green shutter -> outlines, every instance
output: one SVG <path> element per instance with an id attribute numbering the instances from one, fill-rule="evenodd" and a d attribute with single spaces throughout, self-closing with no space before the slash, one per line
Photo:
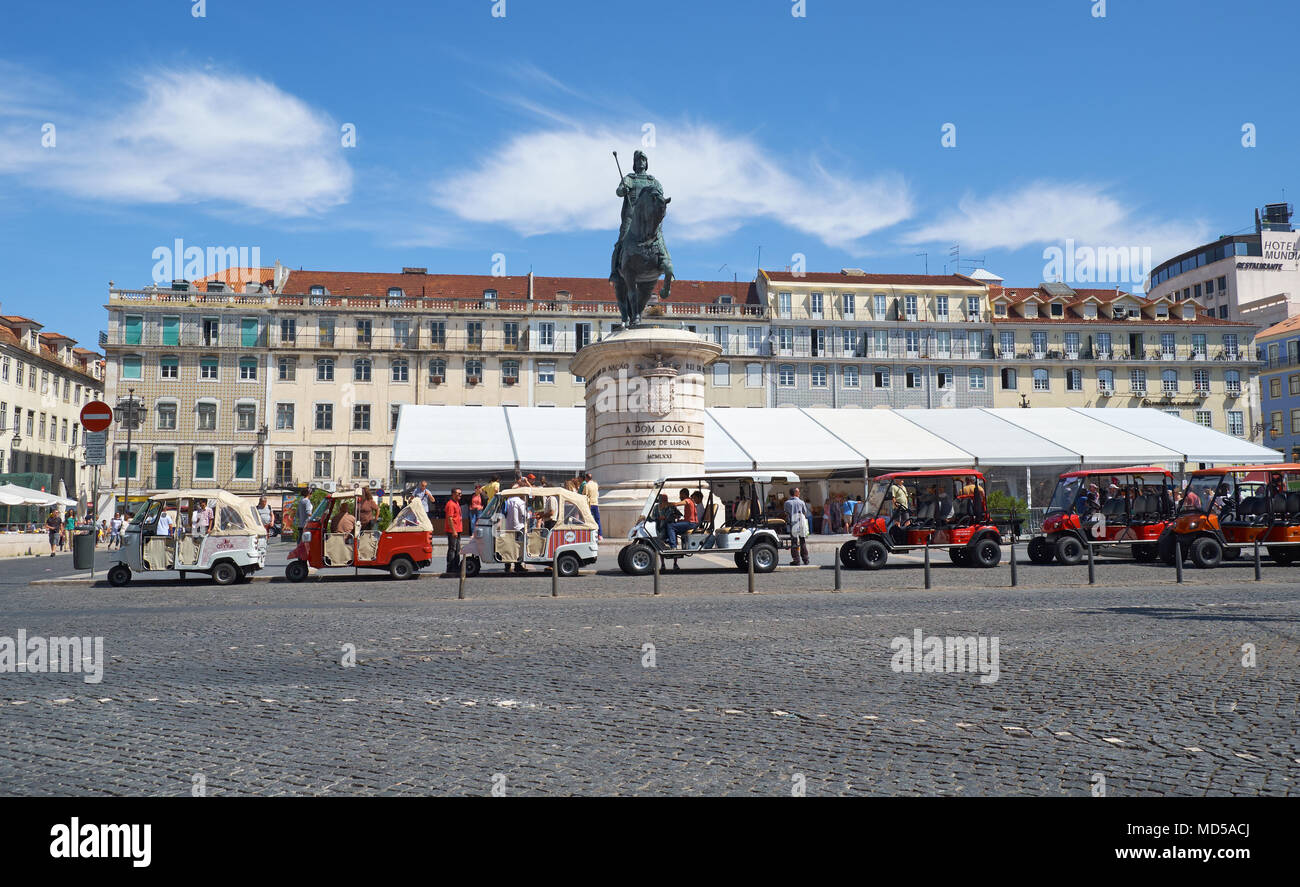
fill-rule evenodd
<path id="1" fill-rule="evenodd" d="M 241 320 L 241 347 L 252 347 L 258 346 L 258 320 L 255 318 L 245 318 Z"/>
<path id="2" fill-rule="evenodd" d="M 237 452 L 235 455 L 235 479 L 253 479 L 253 452 Z"/>
<path id="3" fill-rule="evenodd" d="M 143 318 L 140 316 L 126 316 L 124 320 L 125 332 L 124 344 L 129 345 L 140 345 L 142 341 Z"/>
<path id="4" fill-rule="evenodd" d="M 139 357 L 125 357 L 123 360 L 123 367 L 122 378 L 138 380 L 142 378 L 142 359 Z"/>
<path id="5" fill-rule="evenodd" d="M 122 478 L 135 476 L 137 464 L 137 453 L 134 451 L 119 451 L 119 461 L 118 476 Z"/>
<path id="6" fill-rule="evenodd" d="M 173 317 L 164 317 L 162 320 L 162 345 L 175 346 L 179 345 L 179 318 Z"/>
<path id="7" fill-rule="evenodd" d="M 196 479 L 212 479 L 215 477 L 214 468 L 214 454 L 211 452 L 198 452 L 195 457 L 195 475 Z"/>

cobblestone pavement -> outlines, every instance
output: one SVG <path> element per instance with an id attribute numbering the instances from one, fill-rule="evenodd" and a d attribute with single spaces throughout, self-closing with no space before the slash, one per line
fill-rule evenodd
<path id="1" fill-rule="evenodd" d="M 844 592 L 834 593 L 829 547 L 815 554 L 816 565 L 758 577 L 758 595 L 745 594 L 745 577 L 718 557 L 663 576 L 661 597 L 651 596 L 651 580 L 622 577 L 610 556 L 550 597 L 550 577 L 484 574 L 456 601 L 456 580 L 427 575 L 401 584 L 380 576 L 334 575 L 296 585 L 277 580 L 222 589 L 207 583 L 134 583 L 126 588 L 26 584 L 71 572 L 67 557 L 0 562 L 0 635 L 103 635 L 107 660 L 102 684 L 87 684 L 76 674 L 0 674 L 0 792 L 7 794 L 188 794 L 198 773 L 210 794 L 488 794 L 496 781 L 507 794 L 789 794 L 800 776 L 809 794 L 1089 795 L 1100 773 L 1108 795 L 1299 794 L 1300 569 L 1265 565 L 1262 584 L 1244 562 L 1174 584 L 1170 568 L 1099 561 L 1097 586 L 1088 587 L 1086 569 L 1019 566 L 1020 588 L 1008 588 L 1009 570 L 957 569 L 938 556 L 928 592 L 916 559 L 900 559 L 878 573 L 844 572 Z M 895 673 L 890 639 L 923 634 L 998 637 L 1000 677 L 987 685 L 975 674 Z M 1256 667 L 1242 667 L 1243 644 L 1254 644 Z M 339 664 L 347 644 L 356 645 L 356 667 Z M 653 644 L 654 667 L 643 667 L 647 644 Z"/>

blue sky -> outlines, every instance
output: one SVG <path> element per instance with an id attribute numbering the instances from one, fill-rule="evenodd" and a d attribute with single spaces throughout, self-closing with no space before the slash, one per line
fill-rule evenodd
<path id="1" fill-rule="evenodd" d="M 30 315 L 94 348 L 109 280 L 126 287 L 150 283 L 156 246 L 257 246 L 265 265 L 392 272 L 413 264 L 436 272 L 490 273 L 493 254 L 504 253 L 507 274 L 605 275 L 618 217 L 613 149 L 627 165 L 652 123 L 651 167 L 673 199 L 665 232 L 680 278 L 752 279 L 760 247 L 763 267 L 781 269 L 802 253 L 809 269 L 901 272 L 944 271 L 952 244 L 1015 284 L 1039 282 L 1046 248 L 1072 238 L 1082 246 L 1151 248 L 1155 259 L 1250 225 L 1252 208 L 1300 192 L 1295 160 L 1299 139 L 1295 4 L 1267 0 L 1231 5 L 1153 0 L 1108 0 L 1101 18 L 1095 0 L 876 3 L 805 0 L 806 17 L 792 17 L 793 0 L 626 3 L 505 1 L 505 18 L 493 18 L 494 0 L 417 3 L 205 1 L 204 18 L 193 17 L 194 1 L 8 2 L 0 13 L 0 311 Z M 940 144 L 947 123 L 956 126 L 956 148 Z M 356 147 L 341 145 L 344 124 L 355 126 Z M 1256 147 L 1241 145 L 1246 123 L 1255 127 Z M 46 123 L 54 124 L 55 145 L 41 146 Z"/>

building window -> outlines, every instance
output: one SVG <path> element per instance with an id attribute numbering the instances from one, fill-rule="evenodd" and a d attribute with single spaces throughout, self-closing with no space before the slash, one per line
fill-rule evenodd
<path id="1" fill-rule="evenodd" d="M 515 360 L 507 360 L 502 362 L 502 378 L 503 384 L 510 385 L 517 384 L 519 379 L 519 362 Z"/>
<path id="2" fill-rule="evenodd" d="M 780 366 L 778 370 L 778 386 L 785 388 L 790 388 L 795 386 L 795 371 L 792 365 L 785 364 Z"/>
<path id="3" fill-rule="evenodd" d="M 1227 411 L 1228 433 L 1237 436 L 1244 436 L 1244 415 L 1242 411 Z"/>
<path id="4" fill-rule="evenodd" d="M 481 321 L 466 321 L 467 347 L 474 349 L 481 349 L 483 345 L 483 325 Z M 552 330 L 554 326 L 552 323 Z"/>
<path id="5" fill-rule="evenodd" d="M 914 389 L 921 387 L 921 374 L 918 368 L 908 368 L 905 372 L 905 388 Z"/>
<path id="6" fill-rule="evenodd" d="M 790 353 L 793 349 L 793 329 L 789 328 L 779 328 L 777 331 L 779 353 L 786 354 Z"/>
<path id="7" fill-rule="evenodd" d="M 515 321 L 507 321 L 503 323 L 503 341 L 505 348 L 512 350 L 517 349 L 519 342 L 519 324 Z"/>
<path id="8" fill-rule="evenodd" d="M 1290 412 L 1290 428 L 1291 434 L 1300 434 L 1300 409 L 1292 409 Z"/>
<path id="9" fill-rule="evenodd" d="M 551 349 L 554 347 L 555 333 L 555 324 L 551 322 L 543 322 L 538 324 L 538 344 L 540 348 Z"/>
<path id="10" fill-rule="evenodd" d="M 431 321 L 429 326 L 430 330 L 431 344 L 436 347 L 445 347 L 446 341 L 446 321 Z"/>
<path id="11" fill-rule="evenodd" d="M 173 401 L 159 401 L 155 407 L 155 413 L 158 430 L 177 430 L 178 408 L 177 403 Z"/>
<path id="12" fill-rule="evenodd" d="M 843 293 L 841 296 L 841 315 L 846 319 L 850 319 L 854 317 L 855 311 L 855 295 L 852 293 Z"/>
<path id="13" fill-rule="evenodd" d="M 280 322 L 280 342 L 282 345 L 287 344 L 294 344 L 296 341 L 296 319 L 292 318 L 282 318 Z"/>
<path id="14" fill-rule="evenodd" d="M 175 357 L 163 357 L 159 359 L 159 377 L 163 380 L 179 380 L 179 359 Z M 78 391 L 78 400 L 79 398 L 79 389 Z"/>
<path id="15" fill-rule="evenodd" d="M 257 371 L 258 367 L 258 363 L 256 358 L 240 358 L 239 363 L 240 379 L 246 381 L 255 381 L 258 375 Z"/>
<path id="16" fill-rule="evenodd" d="M 1018 382 L 1017 371 L 1012 368 L 1004 368 L 1000 371 L 1001 381 L 1001 388 L 1004 390 L 1016 390 L 1018 386 Z"/>
<path id="17" fill-rule="evenodd" d="M 873 368 L 873 383 L 875 388 L 880 389 L 887 389 L 891 387 L 890 371 L 888 367 L 881 366 Z"/>
<path id="18" fill-rule="evenodd" d="M 334 381 L 334 360 L 330 358 L 318 358 L 316 362 L 316 380 L 319 382 L 330 382 Z"/>
<path id="19" fill-rule="evenodd" d="M 372 360 L 368 358 L 356 358 L 354 361 L 354 382 L 361 383 L 368 383 L 372 381 Z"/>
<path id="20" fill-rule="evenodd" d="M 1212 414 L 1210 410 L 1196 410 L 1194 415 L 1196 424 L 1206 427 L 1211 427 L 1212 423 Z"/>
<path id="21" fill-rule="evenodd" d="M 555 363 L 550 361 L 542 361 L 537 364 L 538 384 L 554 384 L 555 380 Z"/>
<path id="22" fill-rule="evenodd" d="M 1270 435 L 1275 437 L 1283 435 L 1283 413 L 1276 411 L 1270 414 Z"/>
<path id="23" fill-rule="evenodd" d="M 352 431 L 369 431 L 371 428 L 371 407 L 367 404 L 357 404 L 353 406 L 352 425 Z"/>
<path id="24" fill-rule="evenodd" d="M 477 384 L 483 379 L 483 369 L 482 362 L 478 360 L 467 360 L 465 366 L 466 384 Z"/>
<path id="25" fill-rule="evenodd" d="M 296 381 L 296 359 L 288 357 L 280 357 L 277 362 L 278 370 L 278 381 Z"/>
<path id="26" fill-rule="evenodd" d="M 332 473 L 332 456 L 330 451 L 326 450 L 315 450 L 313 457 L 313 476 L 317 479 L 327 479 L 331 477 Z"/>
<path id="27" fill-rule="evenodd" d="M 1130 381 L 1132 393 L 1143 394 L 1146 392 L 1146 371 L 1141 369 L 1132 369 L 1130 372 Z"/>
<path id="28" fill-rule="evenodd" d="M 293 456 L 292 451 L 275 451 L 275 458 L 274 481 L 279 486 L 291 486 L 294 480 L 293 469 Z"/>
<path id="29" fill-rule="evenodd" d="M 981 316 L 980 296 L 971 295 L 967 297 L 967 307 L 966 311 L 968 320 L 975 321 L 979 320 Z"/>
<path id="30" fill-rule="evenodd" d="M 936 389 L 943 390 L 951 388 L 953 384 L 953 371 L 949 368 L 942 368 L 936 371 Z"/>
<path id="31" fill-rule="evenodd" d="M 1050 391 L 1050 382 L 1048 370 L 1040 368 L 1032 370 L 1033 388 L 1034 391 Z"/>
<path id="32" fill-rule="evenodd" d="M 319 403 L 315 405 L 315 430 L 333 430 L 333 405 L 328 403 Z"/>
<path id="33" fill-rule="evenodd" d="M 250 450 L 242 450 L 234 452 L 234 478 L 238 480 L 252 480 L 254 477 L 254 452 Z"/>
<path id="34" fill-rule="evenodd" d="M 1225 385 L 1226 393 L 1230 396 L 1239 396 L 1241 393 L 1240 372 L 1234 370 L 1225 372 Z"/>
<path id="35" fill-rule="evenodd" d="M 1288 377 L 1288 386 L 1289 394 L 1294 395 L 1300 394 L 1300 375 L 1293 374 Z"/>
<path id="36" fill-rule="evenodd" d="M 430 360 L 428 364 L 429 380 L 430 384 L 435 385 L 440 384 L 446 378 L 446 364 L 444 360 L 435 358 Z"/>
<path id="37" fill-rule="evenodd" d="M 756 363 L 750 363 L 746 365 L 746 388 L 760 388 L 763 384 L 763 369 L 762 364 Z"/>
<path id="38" fill-rule="evenodd" d="M 335 344 L 335 319 L 332 317 L 320 317 L 318 320 L 318 346 L 328 348 L 333 348 Z"/>
<path id="39" fill-rule="evenodd" d="M 906 320 L 913 321 L 917 319 L 917 297 L 913 294 L 904 295 L 904 312 Z"/>
<path id="40" fill-rule="evenodd" d="M 362 450 L 354 450 L 352 453 L 352 477 L 355 479 L 363 479 L 369 477 L 370 471 L 369 452 Z"/>
<path id="41" fill-rule="evenodd" d="M 1199 394 L 1208 394 L 1210 389 L 1210 382 L 1209 371 L 1199 369 L 1194 371 L 1194 391 Z"/>
<path id="42" fill-rule="evenodd" d="M 251 432 L 256 431 L 256 404 L 238 404 L 236 407 L 236 430 L 242 432 Z"/>
<path id="43" fill-rule="evenodd" d="M 842 387 L 852 389 L 858 389 L 860 386 L 859 369 L 857 366 L 844 366 L 841 370 Z"/>
<path id="44" fill-rule="evenodd" d="M 792 294 L 788 292 L 778 293 L 778 313 L 781 318 L 790 318 L 792 315 Z"/>
<path id="45" fill-rule="evenodd" d="M 196 430 L 201 431 L 215 431 L 217 427 L 217 403 L 210 401 L 201 401 L 196 404 Z"/>
<path id="46" fill-rule="evenodd" d="M 143 317 L 136 315 L 126 315 L 123 320 L 124 330 L 123 344 L 130 346 L 138 346 L 142 344 Z"/>
<path id="47" fill-rule="evenodd" d="M 823 388 L 827 386 L 827 371 L 825 365 L 813 365 L 811 372 L 811 383 L 812 387 Z"/>
<path id="48" fill-rule="evenodd" d="M 411 336 L 410 321 L 403 319 L 397 319 L 393 321 L 394 343 L 395 347 L 405 349 L 411 347 Z"/>
<path id="49" fill-rule="evenodd" d="M 122 378 L 126 380 L 138 380 L 142 379 L 142 358 L 138 356 L 125 356 L 122 362 Z M 32 379 L 35 380 L 35 371 L 33 368 L 32 375 Z"/>
<path id="50" fill-rule="evenodd" d="M 389 428 L 390 432 L 394 432 L 397 430 L 399 421 L 401 404 L 390 405 L 390 419 Z"/>
<path id="51" fill-rule="evenodd" d="M 369 347 L 373 341 L 373 322 L 369 319 L 356 319 L 356 337 L 357 345 L 363 347 Z"/>
<path id="52" fill-rule="evenodd" d="M 1178 374 L 1176 370 L 1164 370 L 1162 373 L 1162 393 L 1166 395 L 1174 395 L 1178 393 L 1179 385 Z"/>
<path id="53" fill-rule="evenodd" d="M 713 365 L 713 385 L 716 387 L 729 387 L 730 383 L 730 365 L 725 362 L 718 362 Z"/>
<path id="54" fill-rule="evenodd" d="M 1082 380 L 1082 371 L 1075 369 L 1070 369 L 1065 373 L 1066 385 L 1066 391 L 1080 391 L 1083 389 Z"/>
<path id="55" fill-rule="evenodd" d="M 973 391 L 981 391 L 985 389 L 985 374 L 983 369 L 979 368 L 971 368 L 969 371 L 969 389 Z"/>
<path id="56" fill-rule="evenodd" d="M 260 341 L 259 321 L 255 318 L 241 318 L 241 347 L 246 348 L 251 348 L 258 347 Z"/>
<path id="57" fill-rule="evenodd" d="M 293 430 L 295 418 L 295 404 L 291 402 L 281 402 L 276 404 L 276 430 Z"/>
<path id="58" fill-rule="evenodd" d="M 219 379 L 219 358 L 200 358 L 200 380 L 215 381 Z"/>
<path id="59" fill-rule="evenodd" d="M 949 298 L 945 295 L 940 295 L 935 297 L 935 304 L 936 320 L 942 322 L 947 322 L 949 319 Z"/>
<path id="60" fill-rule="evenodd" d="M 391 380 L 395 383 L 404 383 L 409 381 L 409 361 L 404 358 L 394 358 L 391 363 Z"/>
<path id="61" fill-rule="evenodd" d="M 1269 394 L 1271 399 L 1276 399 L 1281 397 L 1281 379 L 1278 377 L 1272 377 L 1269 382 Z"/>
<path id="62" fill-rule="evenodd" d="M 121 450 L 118 454 L 118 478 L 136 478 L 138 466 L 138 452 L 133 450 L 131 451 Z"/>

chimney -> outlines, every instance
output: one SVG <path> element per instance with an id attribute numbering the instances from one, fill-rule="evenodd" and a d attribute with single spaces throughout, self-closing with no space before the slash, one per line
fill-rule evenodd
<path id="1" fill-rule="evenodd" d="M 534 277 L 532 269 L 528 273 L 528 277 L 527 300 L 532 301 L 534 297 Z"/>

